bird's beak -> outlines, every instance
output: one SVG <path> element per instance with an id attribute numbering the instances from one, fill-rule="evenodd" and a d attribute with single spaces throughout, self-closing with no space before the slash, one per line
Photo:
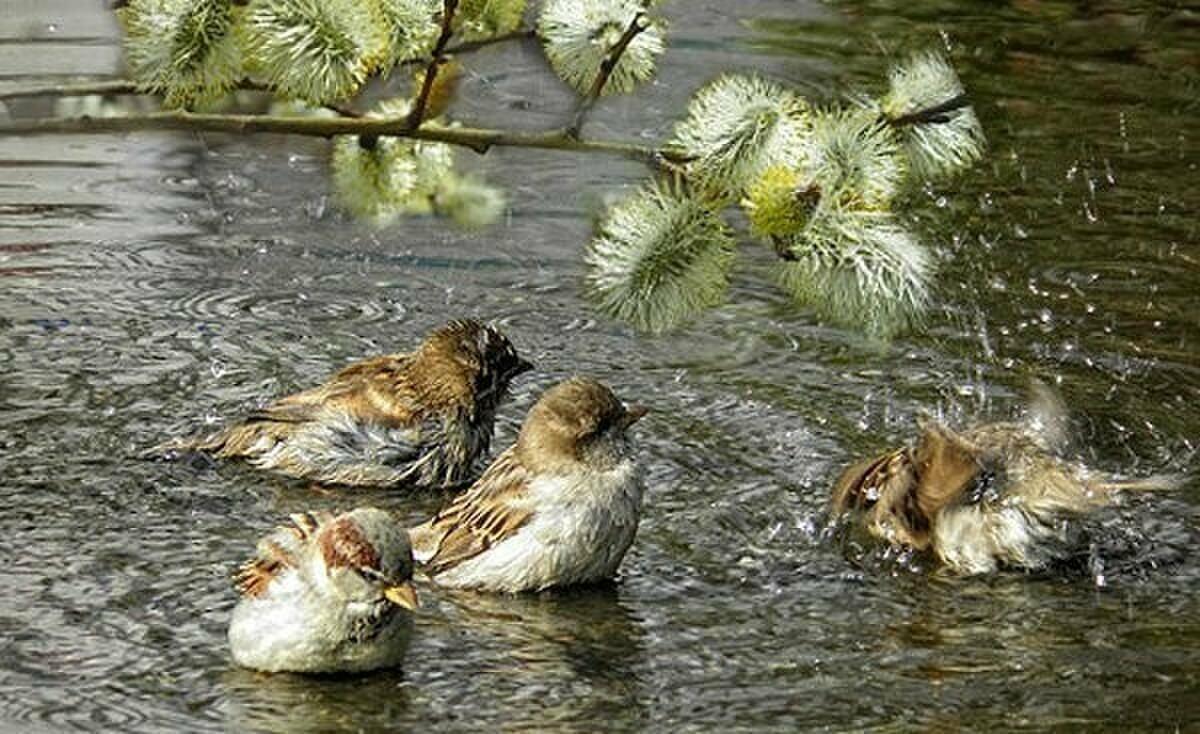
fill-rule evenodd
<path id="1" fill-rule="evenodd" d="M 649 408 L 645 405 L 635 404 L 627 408 L 622 422 L 625 428 L 627 428 L 635 423 L 643 417 L 649 412 Z"/>
<path id="2" fill-rule="evenodd" d="M 410 582 L 405 582 L 398 585 L 386 587 L 383 593 L 385 598 L 392 603 L 396 605 L 411 611 L 417 609 L 420 605 L 419 599 L 416 591 Z"/>

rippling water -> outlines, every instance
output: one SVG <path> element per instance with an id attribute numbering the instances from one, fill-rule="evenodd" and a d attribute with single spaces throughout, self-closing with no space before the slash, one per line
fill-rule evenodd
<path id="1" fill-rule="evenodd" d="M 853 729 L 1064 728 L 1186 730 L 1200 720 L 1198 483 L 1173 495 L 1136 498 L 1101 518 L 1101 542 L 1079 574 L 942 582 L 876 557 L 853 562 L 820 532 L 826 488 L 844 461 L 904 440 L 920 407 L 963 420 L 1012 415 L 1030 376 L 1059 383 L 1075 414 L 1075 452 L 1106 471 L 1195 471 L 1200 393 L 1197 139 L 1200 15 L 1169 3 L 804 3 L 671 3 L 673 44 L 652 90 L 600 105 L 594 134 L 661 137 L 692 90 L 717 69 L 762 69 L 821 95 L 846 86 L 877 87 L 889 53 L 948 43 L 992 142 L 988 161 L 955 186 L 920 193 L 919 225 L 941 259 L 940 304 L 927 331 L 882 348 L 816 322 L 768 284 L 769 254 L 747 246 L 731 303 L 676 335 L 649 341 L 594 315 L 578 297 L 582 245 L 604 197 L 645 177 L 637 163 L 501 150 L 476 163 L 509 189 L 512 215 L 485 234 L 465 235 L 423 218 L 377 232 L 349 222 L 330 205 L 322 144 L 273 136 L 241 140 L 183 135 L 0 138 L 0 465 L 2 472 L 0 729 L 333 731 L 426 725 L 443 729 Z M 344 679 L 257 675 L 232 668 L 223 639 L 234 597 L 227 575 L 263 531 L 289 511 L 370 502 L 422 519 L 440 498 L 367 492 L 340 496 L 229 466 L 147 464 L 130 458 L 141 448 L 309 383 L 362 354 L 404 349 L 430 327 L 459 314 L 499 320 L 542 369 L 522 381 L 498 428 L 503 446 L 539 390 L 573 371 L 593 374 L 655 410 L 639 431 L 651 480 L 646 520 L 614 587 L 507 600 L 426 592 L 417 638 L 404 671 Z M 99 8 L 61 0 L 22 4 L 0 19 L 0 87 L 116 71 L 115 29 Z M 480 52 L 457 110 L 461 118 L 501 124 L 516 112 L 536 126 L 560 120 L 570 102 L 529 48 Z M 10 103 L 14 116 L 48 112 L 49 101 Z"/>

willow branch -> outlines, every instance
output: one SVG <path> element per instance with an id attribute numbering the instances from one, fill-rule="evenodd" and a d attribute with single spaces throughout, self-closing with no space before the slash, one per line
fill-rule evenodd
<path id="1" fill-rule="evenodd" d="M 430 95 L 433 89 L 436 77 L 444 61 L 443 56 L 453 32 L 452 24 L 459 0 L 443 0 L 443 8 L 440 33 L 432 53 L 432 57 L 427 64 L 421 88 L 408 117 L 408 125 L 411 130 L 417 129 L 422 123 Z"/>
<path id="2" fill-rule="evenodd" d="M 568 136 L 563 131 L 527 132 L 480 128 L 426 125 L 414 130 L 409 129 L 407 118 L 322 118 L 281 116 L 195 113 L 175 110 L 117 117 L 81 117 L 19 119 L 0 123 L 0 135 L 118 133 L 168 130 L 241 134 L 272 133 L 327 138 L 339 135 L 391 136 L 431 141 L 469 148 L 481 154 L 493 147 L 511 147 L 616 154 L 657 165 L 686 163 L 689 157 L 676 149 L 649 147 L 627 142 L 607 140 L 582 140 Z"/>
<path id="3" fill-rule="evenodd" d="M 58 97 L 70 97 L 94 95 L 138 95 L 143 94 L 132 80 L 107 80 L 102 81 L 71 83 L 19 88 L 0 91 L 0 100 L 20 98 Z"/>
<path id="4" fill-rule="evenodd" d="M 967 94 L 963 93 L 934 106 L 903 115 L 895 118 L 887 118 L 887 123 L 894 127 L 900 127 L 931 123 L 944 123 L 949 122 L 948 113 L 968 107 L 971 103 Z"/>
<path id="5" fill-rule="evenodd" d="M 20 87 L 0 91 L 0 101 L 10 99 L 48 97 L 70 97 L 96 95 L 118 96 L 123 95 L 147 95 L 151 94 L 140 89 L 133 80 L 118 79 Z M 494 37 L 448 45 L 443 53 L 457 55 L 471 52 L 493 45 L 518 40 L 524 40 L 536 37 L 536 32 L 529 27 Z M 274 91 L 264 85 L 247 81 L 242 83 L 239 88 L 270 92 Z M 401 65 L 420 63 L 426 59 L 415 59 L 402 60 Z"/>
<path id="6" fill-rule="evenodd" d="M 649 20 L 645 13 L 639 12 L 605 56 L 601 63 L 596 77 L 588 93 L 580 102 L 575 112 L 572 123 L 566 128 L 566 134 L 572 137 L 578 137 L 586 116 L 601 95 L 621 57 L 635 37 L 650 26 Z"/>
<path id="7" fill-rule="evenodd" d="M 0 92 L 0 99 L 54 97 L 61 98 L 97 95 L 106 96 L 154 96 L 158 93 L 141 90 L 133 80 L 112 80 L 106 81 L 72 83 L 22 88 Z M 244 79 L 238 83 L 236 88 L 240 90 L 271 93 L 275 91 L 269 85 L 249 79 Z M 348 106 L 335 103 L 327 103 L 324 107 L 345 117 L 361 117 L 362 113 Z"/>
<path id="8" fill-rule="evenodd" d="M 341 104 L 334 102 L 330 102 L 322 105 L 323 108 L 334 112 L 344 117 L 357 118 L 363 117 L 363 113 L 347 105 Z M 267 84 L 249 79 L 243 79 L 236 87 L 241 90 L 260 92 L 272 94 L 276 91 Z"/>
<path id="9" fill-rule="evenodd" d="M 461 54 L 473 51 L 489 46 L 510 41 L 531 39 L 536 37 L 536 30 L 532 28 L 522 28 L 510 32 L 492 37 L 469 41 L 465 41 L 447 46 L 443 51 L 447 54 Z M 401 63 L 410 63 L 408 60 Z"/>

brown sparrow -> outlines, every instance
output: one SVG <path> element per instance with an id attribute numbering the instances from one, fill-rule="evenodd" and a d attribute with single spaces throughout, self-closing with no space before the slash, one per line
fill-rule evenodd
<path id="1" fill-rule="evenodd" d="M 364 486 L 414 485 L 445 488 L 464 482 L 490 445 L 496 410 L 514 377 L 532 368 L 531 363 L 519 357 L 509 340 L 495 328 L 470 320 L 456 320 L 432 332 L 414 352 L 373 357 L 344 367 L 321 386 L 288 396 L 211 435 L 167 443 L 151 451 L 157 455 L 199 451 L 220 458 L 243 458 L 255 466 L 289 476 L 328 483 Z"/>
<path id="2" fill-rule="evenodd" d="M 406 531 L 386 512 L 372 508 L 362 508 L 336 516 L 326 512 L 293 514 L 291 526 L 281 527 L 258 543 L 256 556 L 240 568 L 234 579 L 241 598 L 234 610 L 228 636 L 235 663 L 261 671 L 323 672 L 364 671 L 398 664 L 406 653 L 412 624 L 410 612 L 419 605 L 411 581 L 414 563 Z"/>
<path id="3" fill-rule="evenodd" d="M 1070 556 L 1078 539 L 1066 522 L 1112 503 L 1122 491 L 1172 489 L 1178 480 L 1168 477 L 1153 477 L 1138 481 L 1125 481 L 1093 472 L 1081 463 L 1066 460 L 1053 453 L 1064 440 L 1065 412 L 1059 399 L 1043 386 L 1035 386 L 1035 401 L 1029 419 L 1022 423 L 995 423 L 957 432 L 929 418 L 919 419 L 919 435 L 914 446 L 898 449 L 851 466 L 838 478 L 831 497 L 832 516 L 849 518 L 876 538 L 898 546 L 931 553 L 950 572 L 966 575 L 989 573 L 1001 567 L 1040 570 Z"/>
<path id="4" fill-rule="evenodd" d="M 636 536 L 644 487 L 626 430 L 648 411 L 642 406 L 625 407 L 607 387 L 592 379 L 575 377 L 550 388 L 529 411 L 515 444 L 500 455 L 468 491 L 458 497 L 428 522 L 410 531 L 415 557 L 424 573 L 436 584 L 449 587 L 513 593 L 611 579 Z"/>

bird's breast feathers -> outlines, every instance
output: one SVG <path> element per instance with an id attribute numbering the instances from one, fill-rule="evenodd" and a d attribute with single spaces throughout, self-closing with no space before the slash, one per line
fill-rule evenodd
<path id="1" fill-rule="evenodd" d="M 640 513 L 643 491 L 641 478 L 634 462 L 623 462 L 610 471 L 587 470 L 563 475 L 536 477 L 526 487 L 531 506 L 536 508 L 529 522 L 512 535 L 475 557 L 465 561 L 439 576 L 438 582 L 448 586 L 477 587 L 508 591 L 534 590 L 553 586 L 594 581 L 612 576 L 634 538 Z"/>

